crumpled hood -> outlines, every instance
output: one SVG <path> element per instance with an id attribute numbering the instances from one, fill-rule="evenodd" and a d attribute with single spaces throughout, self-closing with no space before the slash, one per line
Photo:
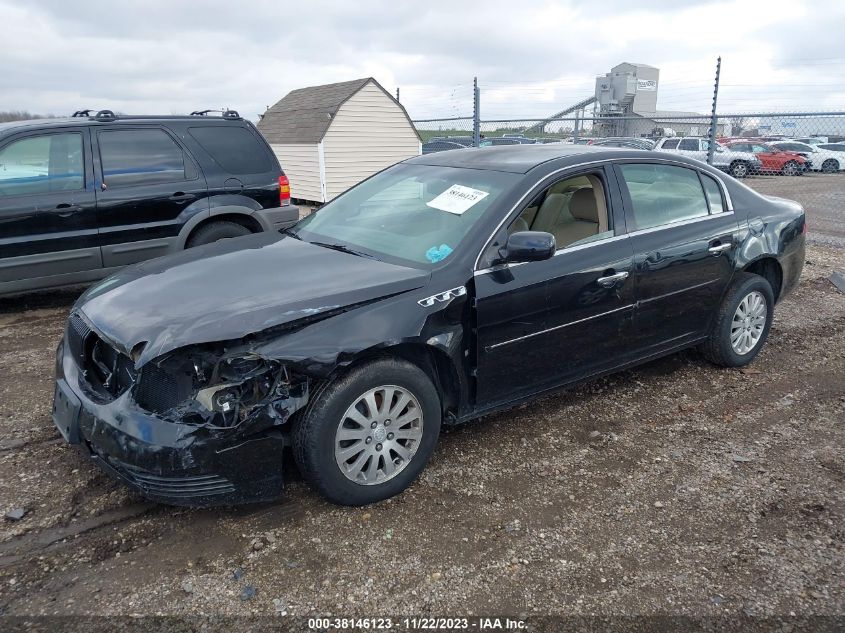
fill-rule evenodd
<path id="1" fill-rule="evenodd" d="M 430 276 L 427 272 L 332 250 L 273 233 L 262 233 L 253 236 L 223 241 L 129 267 L 90 288 L 79 300 L 74 309 L 80 311 L 102 335 L 128 355 L 140 343 L 146 344 L 136 362 L 137 367 L 166 352 L 186 345 L 234 339 L 325 312 L 419 288 L 426 284 Z"/>

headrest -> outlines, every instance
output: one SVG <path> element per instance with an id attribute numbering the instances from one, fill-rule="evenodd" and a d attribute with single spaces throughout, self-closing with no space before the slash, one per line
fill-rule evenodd
<path id="1" fill-rule="evenodd" d="M 570 201 L 569 209 L 572 217 L 578 220 L 595 223 L 599 222 L 597 205 L 593 189 L 585 187 L 577 190 L 573 193 Z"/>

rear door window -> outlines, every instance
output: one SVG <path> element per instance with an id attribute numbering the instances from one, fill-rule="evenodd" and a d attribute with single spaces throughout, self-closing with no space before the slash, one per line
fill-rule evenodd
<path id="1" fill-rule="evenodd" d="M 694 151 L 699 151 L 699 144 L 698 139 L 682 139 L 677 149 L 683 150 Z"/>
<path id="2" fill-rule="evenodd" d="M 30 136 L 14 141 L 0 150 L 0 195 L 11 196 L 67 191 L 75 191 L 84 189 L 84 167 L 82 134 L 77 132 Z"/>
<path id="3" fill-rule="evenodd" d="M 137 185 L 147 185 L 182 181 L 186 180 L 186 162 L 183 151 L 167 133 L 160 129 L 113 130 L 99 131 L 98 138 L 104 183 L 110 188 Z"/>
<path id="4" fill-rule="evenodd" d="M 715 179 L 705 174 L 701 173 L 701 178 L 711 213 L 720 213 L 724 211 L 724 205 L 721 188 Z"/>
<path id="5" fill-rule="evenodd" d="M 662 149 L 675 149 L 678 147 L 679 139 L 668 139 L 663 142 Z"/>
<path id="6" fill-rule="evenodd" d="M 266 148 L 249 130 L 243 127 L 211 126 L 198 126 L 189 128 L 189 133 L 222 169 L 233 174 L 265 173 L 274 169 Z"/>
<path id="7" fill-rule="evenodd" d="M 619 168 L 628 190 L 633 208 L 634 226 L 636 230 L 661 226 L 709 215 L 709 206 L 696 170 L 681 167 L 657 164 L 621 164 Z"/>

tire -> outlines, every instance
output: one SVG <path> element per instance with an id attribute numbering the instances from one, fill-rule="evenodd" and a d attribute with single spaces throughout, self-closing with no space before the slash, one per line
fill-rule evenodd
<path id="1" fill-rule="evenodd" d="M 251 230 L 241 225 L 234 222 L 233 221 L 213 221 L 199 227 L 191 236 L 186 244 L 186 248 L 191 248 L 202 245 L 207 244 L 223 239 L 238 237 L 251 234 Z"/>
<path id="2" fill-rule="evenodd" d="M 329 500 L 342 505 L 359 506 L 374 503 L 401 493 L 414 481 L 429 460 L 438 439 L 441 423 L 441 407 L 438 393 L 428 376 L 419 368 L 403 360 L 383 358 L 355 367 L 317 390 L 303 413 L 294 423 L 292 439 L 294 458 L 304 478 Z M 399 392 L 411 396 L 411 400 L 401 409 Z M 416 435 L 417 439 L 394 438 L 391 428 L 399 435 L 401 430 L 406 436 Z M 372 413 L 366 401 L 370 396 L 377 410 Z M 401 447 L 408 459 L 401 457 L 397 447 Z M 413 422 L 399 420 L 412 420 L 416 415 L 418 426 Z M 388 474 L 388 462 L 393 466 Z M 388 417 L 392 412 L 394 421 Z"/>
<path id="3" fill-rule="evenodd" d="M 750 174 L 750 170 L 748 164 L 742 161 L 736 161 L 730 165 L 729 172 L 731 176 L 738 179 L 745 178 Z"/>
<path id="4" fill-rule="evenodd" d="M 791 160 L 784 164 L 781 169 L 781 174 L 785 176 L 795 176 L 801 174 L 801 169 L 799 165 L 796 161 Z"/>
<path id="5" fill-rule="evenodd" d="M 757 355 L 765 344 L 772 324 L 774 301 L 772 289 L 768 281 L 759 275 L 747 273 L 739 273 L 729 288 L 720 306 L 709 339 L 702 345 L 702 351 L 705 357 L 715 364 L 726 367 L 740 367 L 749 364 Z M 764 301 L 761 313 L 753 309 L 749 312 L 764 315 L 765 320 L 758 329 L 759 321 L 753 317 L 747 322 L 742 319 L 739 311 L 741 304 L 746 308 L 754 305 L 755 299 Z M 745 349 L 745 344 L 750 344 L 756 331 L 757 337 L 749 348 Z M 737 343 L 731 341 L 734 335 L 738 337 Z M 744 339 L 744 332 L 748 337 Z"/>
<path id="6" fill-rule="evenodd" d="M 821 166 L 821 171 L 824 173 L 833 173 L 839 171 L 839 164 L 837 160 L 833 159 L 826 159 Z"/>

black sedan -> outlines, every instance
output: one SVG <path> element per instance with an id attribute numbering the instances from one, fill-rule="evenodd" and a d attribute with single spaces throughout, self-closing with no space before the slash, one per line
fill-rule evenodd
<path id="1" fill-rule="evenodd" d="M 454 425 L 531 400 L 540 394 L 697 345 L 716 364 L 735 368 L 751 362 L 767 340 L 775 304 L 797 284 L 804 261 L 806 217 L 798 203 L 760 195 L 704 163 L 663 153 L 566 145 L 538 145 L 452 151 L 413 158 L 381 172 L 344 193 L 282 235 L 262 234 L 220 242 L 129 268 L 89 289 L 74 306 L 57 357 L 54 421 L 67 441 L 80 447 L 105 470 L 152 499 L 181 504 L 239 503 L 276 497 L 282 489 L 282 462 L 288 446 L 303 475 L 330 500 L 347 505 L 368 504 L 400 493 L 416 478 L 433 452 L 442 425 Z"/>

